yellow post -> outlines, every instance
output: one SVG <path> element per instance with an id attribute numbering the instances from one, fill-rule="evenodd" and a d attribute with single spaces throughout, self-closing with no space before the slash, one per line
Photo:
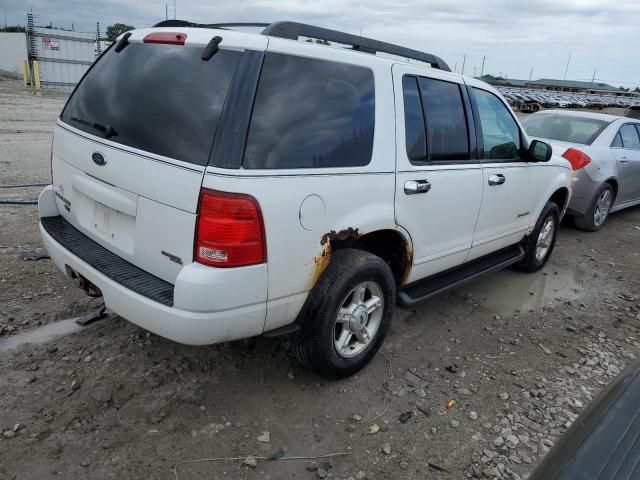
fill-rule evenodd
<path id="1" fill-rule="evenodd" d="M 22 69 L 24 86 L 26 87 L 30 83 L 29 74 L 28 62 L 27 60 L 23 60 Z"/>
<path id="2" fill-rule="evenodd" d="M 35 88 L 36 90 L 40 90 L 41 86 L 40 81 L 39 62 L 35 59 L 32 64 L 34 81 Z"/>

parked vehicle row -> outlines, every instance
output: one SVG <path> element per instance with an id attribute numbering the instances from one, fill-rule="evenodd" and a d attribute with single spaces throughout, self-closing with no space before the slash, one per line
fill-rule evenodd
<path id="1" fill-rule="evenodd" d="M 599 110 L 606 108 L 627 108 L 634 104 L 638 103 L 638 98 L 606 95 L 583 94 L 508 87 L 498 87 L 499 90 L 513 108 L 524 113 L 532 113 L 544 108 L 570 108 L 574 109 L 585 108 Z"/>
<path id="2" fill-rule="evenodd" d="M 395 302 L 408 307 L 451 288 L 512 265 L 528 273 L 543 268 L 553 251 L 559 223 L 569 205 L 574 171 L 587 170 L 584 158 L 559 149 L 554 156 L 547 141 L 558 142 L 557 133 L 546 134 L 546 117 L 532 127 L 544 141 L 530 137 L 499 92 L 481 81 L 452 73 L 447 64 L 435 55 L 340 32 L 292 22 L 269 24 L 260 35 L 175 20 L 125 34 L 92 66 L 67 103 L 57 123 L 52 149 L 52 183 L 39 198 L 40 230 L 45 246 L 58 268 L 91 292 L 101 292 L 107 307 L 144 328 L 178 342 L 201 345 L 265 334 L 295 333 L 299 358 L 321 375 L 334 378 L 352 374 L 366 365 L 379 349 L 389 329 Z M 310 37 L 354 47 L 348 50 L 299 40 Z M 570 140 L 588 140 L 579 124 Z M 626 130 L 620 136 L 623 148 L 630 137 Z M 394 54 L 398 60 L 374 53 Z"/>

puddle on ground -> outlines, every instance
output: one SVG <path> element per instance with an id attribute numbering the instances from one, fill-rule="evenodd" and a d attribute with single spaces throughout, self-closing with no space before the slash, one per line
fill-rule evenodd
<path id="1" fill-rule="evenodd" d="M 86 327 L 77 324 L 76 321 L 80 317 L 68 319 L 54 322 L 32 330 L 12 336 L 0 342 L 0 352 L 12 350 L 17 348 L 25 344 L 41 344 L 46 343 L 58 337 L 78 331 Z"/>
<path id="2" fill-rule="evenodd" d="M 547 305 L 578 298 L 582 292 L 575 279 L 573 271 L 555 266 L 549 266 L 541 271 L 530 274 L 511 269 L 507 269 L 479 280 L 458 291 L 462 293 L 470 292 L 474 301 L 486 308 L 500 315 L 517 312 L 540 311 Z"/>

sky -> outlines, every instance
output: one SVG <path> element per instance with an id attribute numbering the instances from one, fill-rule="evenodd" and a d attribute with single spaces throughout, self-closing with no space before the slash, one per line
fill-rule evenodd
<path id="1" fill-rule="evenodd" d="M 268 22 L 280 20 L 293 20 L 341 30 L 398 44 L 438 55 L 460 73 L 464 62 L 466 75 L 480 74 L 483 56 L 486 57 L 484 72 L 518 79 L 563 78 L 571 55 L 566 79 L 591 81 L 596 69 L 596 79 L 617 86 L 640 87 L 640 0 L 434 0 L 430 1 L 408 0 L 265 0 L 219 1 L 176 0 L 176 18 L 204 23 L 237 22 Z M 168 4 L 169 18 L 173 18 L 173 0 L 0 0 L 0 14 L 5 13 L 8 25 L 25 24 L 27 11 L 32 7 L 38 24 L 70 28 L 72 23 L 77 31 L 93 31 L 98 20 L 103 27 L 116 22 L 126 23 L 139 28 L 148 27 L 165 18 L 165 4 Z"/>

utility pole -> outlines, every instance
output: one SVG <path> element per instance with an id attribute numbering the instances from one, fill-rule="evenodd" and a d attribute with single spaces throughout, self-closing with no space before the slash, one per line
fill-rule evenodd
<path id="1" fill-rule="evenodd" d="M 474 73 L 474 78 L 476 78 L 477 74 L 477 67 L 475 66 L 473 67 Z"/>
<path id="2" fill-rule="evenodd" d="M 454 66 L 454 73 L 457 73 L 457 61 Z"/>
<path id="3" fill-rule="evenodd" d="M 569 55 L 565 71 L 563 81 L 566 81 L 567 73 L 568 73 L 568 69 L 570 64 L 572 54 L 570 51 Z"/>
<path id="4" fill-rule="evenodd" d="M 485 65 L 486 56 L 483 56 L 481 70 L 480 76 L 482 77 L 484 73 L 484 69 Z"/>
<path id="5" fill-rule="evenodd" d="M 530 82 L 532 79 L 533 69 L 534 67 L 532 66 L 530 71 L 529 80 Z"/>
<path id="6" fill-rule="evenodd" d="M 465 66 L 466 62 L 466 54 L 464 54 L 462 55 L 463 59 L 461 74 L 464 75 Z"/>
<path id="7" fill-rule="evenodd" d="M 168 5 L 169 4 L 165 3 L 165 20 L 168 20 Z"/>
<path id="8" fill-rule="evenodd" d="M 176 0 L 173 0 L 173 9 L 174 19 L 176 19 L 177 18 L 176 13 Z"/>

